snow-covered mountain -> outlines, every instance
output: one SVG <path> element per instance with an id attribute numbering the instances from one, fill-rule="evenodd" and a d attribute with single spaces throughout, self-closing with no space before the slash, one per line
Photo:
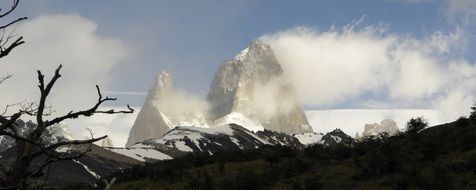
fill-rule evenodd
<path id="1" fill-rule="evenodd" d="M 156 79 L 149 91 L 143 106 L 138 115 L 130 131 L 126 146 L 130 146 L 138 142 L 141 142 L 145 140 L 159 138 L 170 130 L 177 126 L 185 126 L 208 127 L 208 125 L 202 112 L 197 110 L 191 109 L 192 105 L 188 105 L 184 102 L 187 98 L 176 91 L 173 87 L 171 75 L 166 72 L 162 72 Z"/>
<path id="2" fill-rule="evenodd" d="M 211 105 L 209 116 L 210 121 L 219 121 L 226 120 L 233 117 L 236 113 L 240 113 L 250 120 L 256 127 L 289 134 L 299 134 L 313 131 L 302 109 L 292 85 L 286 78 L 281 67 L 269 45 L 259 40 L 255 40 L 245 49 L 232 59 L 224 62 L 217 71 L 211 84 L 210 91 L 207 98 Z"/>
<path id="3" fill-rule="evenodd" d="M 160 138 L 156 139 L 149 139 L 126 148 L 107 148 L 108 150 L 131 157 L 140 161 L 149 161 L 169 159 L 182 156 L 191 153 L 207 153 L 211 155 L 218 152 L 229 151 L 234 151 L 259 148 L 264 145 L 276 145 L 291 146 L 297 148 L 302 148 L 303 146 L 298 139 L 288 134 L 275 132 L 267 130 L 254 132 L 235 124 L 229 124 L 215 127 L 207 128 L 184 126 L 176 127 Z"/>
<path id="4" fill-rule="evenodd" d="M 332 146 L 341 143 L 350 146 L 354 141 L 354 139 L 340 130 L 336 129 L 326 134 L 318 133 L 310 133 L 290 135 L 285 133 L 266 130 L 253 132 L 239 125 L 232 124 L 208 128 L 185 126 L 175 127 L 162 137 L 157 139 L 151 139 L 138 143 L 126 148 L 106 147 L 110 151 L 124 155 L 135 159 L 139 161 L 147 162 L 170 159 L 183 156 L 192 153 L 205 153 L 212 155 L 218 152 L 229 151 L 235 151 L 251 149 L 255 149 L 265 145 L 270 145 L 287 146 L 299 149 L 303 148 L 307 145 L 317 144 L 322 144 L 326 146 Z"/>
<path id="5" fill-rule="evenodd" d="M 400 131 L 395 121 L 391 119 L 386 119 L 382 121 L 381 122 L 380 124 L 376 123 L 372 124 L 365 124 L 365 128 L 362 134 L 363 137 L 372 136 L 376 136 L 381 133 L 386 133 L 391 136 L 395 135 L 400 132 Z"/>

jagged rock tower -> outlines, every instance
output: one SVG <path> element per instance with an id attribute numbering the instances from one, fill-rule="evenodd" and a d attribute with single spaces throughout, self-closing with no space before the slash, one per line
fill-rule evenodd
<path id="1" fill-rule="evenodd" d="M 163 71 L 155 80 L 147 95 L 146 99 L 130 131 L 126 146 L 128 147 L 138 142 L 150 139 L 156 139 L 161 137 L 171 129 L 177 126 L 185 126 L 208 127 L 203 113 L 197 113 L 186 108 L 177 109 L 177 106 L 173 105 L 173 104 L 176 99 L 177 94 L 173 87 L 171 76 L 168 72 Z"/>
<path id="2" fill-rule="evenodd" d="M 207 98 L 211 105 L 209 116 L 210 121 L 218 120 L 234 112 L 240 113 L 244 115 L 249 119 L 261 125 L 266 129 L 291 134 L 296 134 L 308 132 L 313 132 L 299 102 L 293 87 L 283 74 L 282 68 L 269 45 L 260 40 L 255 40 L 247 48 L 242 51 L 234 58 L 223 63 L 220 67 L 215 75 Z"/>

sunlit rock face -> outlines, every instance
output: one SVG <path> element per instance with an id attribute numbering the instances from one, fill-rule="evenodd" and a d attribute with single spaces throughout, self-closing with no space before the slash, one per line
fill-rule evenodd
<path id="1" fill-rule="evenodd" d="M 215 75 L 207 98 L 210 104 L 210 110 L 208 118 L 211 121 L 218 120 L 232 113 L 241 113 L 256 124 L 261 125 L 264 129 L 291 134 L 298 134 L 313 131 L 307 119 L 297 98 L 294 88 L 284 75 L 282 68 L 276 59 L 271 47 L 267 44 L 259 40 L 255 40 L 245 49 L 232 59 L 224 62 L 220 67 Z"/>
<path id="2" fill-rule="evenodd" d="M 188 104 L 187 99 L 184 95 L 179 93 L 174 90 L 172 83 L 171 75 L 166 72 L 162 72 L 156 79 L 149 91 L 145 101 L 130 131 L 126 146 L 130 146 L 138 142 L 141 142 L 145 140 L 159 138 L 170 130 L 177 126 L 185 126 L 208 127 L 202 111 L 194 108 L 199 107 L 206 107 L 200 105 Z"/>
<path id="3" fill-rule="evenodd" d="M 386 119 L 382 121 L 381 122 L 380 124 L 376 123 L 372 124 L 365 124 L 365 128 L 362 134 L 363 137 L 370 136 L 375 136 L 382 133 L 386 133 L 391 136 L 395 135 L 400 132 L 400 131 L 395 121 L 391 119 Z"/>

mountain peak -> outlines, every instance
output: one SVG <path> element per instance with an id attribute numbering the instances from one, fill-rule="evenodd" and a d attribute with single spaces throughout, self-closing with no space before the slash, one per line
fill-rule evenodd
<path id="1" fill-rule="evenodd" d="M 320 142 L 320 143 L 325 145 L 327 146 L 331 146 L 335 145 L 339 143 L 342 143 L 346 145 L 350 145 L 353 141 L 352 137 L 351 137 L 345 133 L 341 130 L 337 128 L 338 129 L 332 130 L 334 131 L 329 132 L 323 136 Z"/>
<path id="2" fill-rule="evenodd" d="M 263 126 L 264 129 L 292 134 L 298 134 L 313 131 L 310 126 L 299 102 L 293 86 L 283 75 L 283 71 L 270 46 L 262 40 L 258 39 L 251 42 L 249 46 L 236 55 L 234 59 L 226 61 L 222 64 L 213 79 L 207 99 L 210 101 L 210 109 L 209 120 L 213 122 L 217 120 L 226 120 L 227 115 L 234 113 L 240 113 L 258 126 Z"/>
<path id="3" fill-rule="evenodd" d="M 345 134 L 341 129 L 337 128 L 335 129 L 329 133 L 341 134 L 339 133 L 344 133 Z"/>
<path id="4" fill-rule="evenodd" d="M 263 41 L 264 40 L 258 39 L 256 39 L 252 41 L 249 45 L 250 48 L 257 49 L 264 49 L 269 50 L 271 49 L 270 45 Z"/>

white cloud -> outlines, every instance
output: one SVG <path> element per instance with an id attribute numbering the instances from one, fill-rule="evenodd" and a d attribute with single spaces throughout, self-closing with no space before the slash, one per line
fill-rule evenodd
<path id="1" fill-rule="evenodd" d="M 68 111 L 89 108 L 97 102 L 96 83 L 103 89 L 108 89 L 108 85 L 111 80 L 110 69 L 125 59 L 129 54 L 127 49 L 121 41 L 100 36 L 96 33 L 98 26 L 92 21 L 77 15 L 45 15 L 16 24 L 16 33 L 25 37 L 26 43 L 18 47 L 7 57 L 0 60 L 1 74 L 10 73 L 15 75 L 0 86 L 1 99 L 0 106 L 21 101 L 38 101 L 39 94 L 36 70 L 41 70 L 45 75 L 45 80 L 49 81 L 58 65 L 63 63 L 62 76 L 57 82 L 51 93 L 47 103 L 53 106 L 56 111 L 52 116 L 65 115 Z M 76 130 L 74 125 L 70 127 L 76 137 L 79 130 L 87 127 L 83 125 Z"/>
<path id="2" fill-rule="evenodd" d="M 455 119 L 455 115 L 467 115 L 466 109 L 472 104 L 466 104 L 473 97 L 475 87 L 467 84 L 474 81 L 476 69 L 472 64 L 468 64 L 461 56 L 466 50 L 466 34 L 458 28 L 451 32 L 446 33 L 437 31 L 421 39 L 387 32 L 385 26 L 370 26 L 359 29 L 353 24 L 339 29 L 331 29 L 323 32 L 313 28 L 300 27 L 261 37 L 266 41 L 270 43 L 285 71 L 294 84 L 301 99 L 306 105 L 321 106 L 327 106 L 357 100 L 384 99 L 390 102 L 405 102 L 407 106 L 417 102 L 427 102 L 427 106 L 441 109 L 445 119 Z M 454 110 L 451 114 L 449 110 Z"/>
<path id="3" fill-rule="evenodd" d="M 24 36 L 26 43 L 15 49 L 11 55 L 1 61 L 2 72 L 11 73 L 15 76 L 3 84 L 0 89 L 2 94 L 1 105 L 23 100 L 34 101 L 38 99 L 39 94 L 36 70 L 41 70 L 45 75 L 45 80 L 49 80 L 59 64 L 63 64 L 62 75 L 51 94 L 49 103 L 58 111 L 64 111 L 79 107 L 87 107 L 97 102 L 97 95 L 94 85 L 98 84 L 105 90 L 111 78 L 109 70 L 125 58 L 129 53 L 120 40 L 104 38 L 96 35 L 97 24 L 78 15 L 46 15 L 26 21 L 18 25 L 16 29 L 17 33 Z"/>

